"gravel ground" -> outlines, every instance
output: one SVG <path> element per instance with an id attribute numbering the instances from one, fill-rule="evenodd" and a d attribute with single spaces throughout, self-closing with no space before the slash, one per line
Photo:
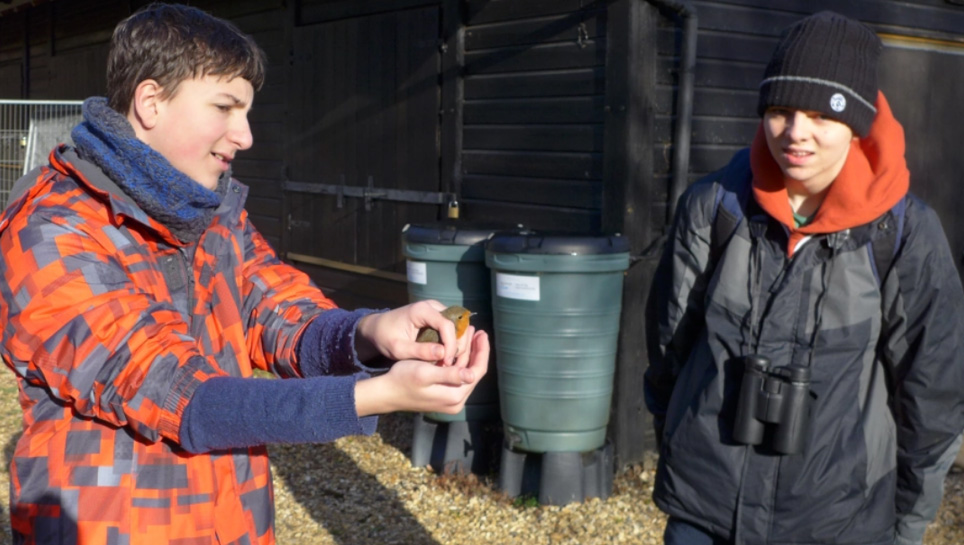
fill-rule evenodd
<path id="1" fill-rule="evenodd" d="M 326 446 L 280 446 L 271 449 L 275 476 L 278 544 L 359 545 L 382 544 L 426 545 L 523 544 L 528 545 L 659 544 L 665 518 L 650 501 L 653 479 L 653 459 L 624 469 L 615 477 L 613 494 L 605 501 L 594 499 L 562 507 L 534 505 L 533 501 L 514 500 L 499 492 L 494 485 L 496 475 L 480 476 L 437 475 L 430 468 L 413 468 L 408 458 L 412 434 L 412 415 L 402 414 L 383 417 L 375 437 L 347 437 Z M 0 476 L 0 545 L 11 544 L 7 507 L 9 500 L 9 459 L 21 425 L 13 375 L 4 369 L 0 374 L 0 439 L 4 447 L 4 462 Z M 944 504 L 936 520 L 929 528 L 924 542 L 928 545 L 964 545 L 964 474 L 955 469 L 947 478 Z"/>

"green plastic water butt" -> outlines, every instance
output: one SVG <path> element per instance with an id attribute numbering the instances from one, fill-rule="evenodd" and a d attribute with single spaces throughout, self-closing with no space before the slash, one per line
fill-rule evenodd
<path id="1" fill-rule="evenodd" d="M 470 323 L 478 329 L 488 331 L 491 340 L 493 336 L 489 271 L 485 264 L 484 242 L 496 232 L 505 229 L 505 225 L 474 224 L 463 221 L 441 221 L 436 223 L 406 225 L 402 232 L 403 253 L 407 259 L 408 294 L 410 303 L 433 298 L 446 305 L 460 305 L 474 312 Z M 489 363 L 489 371 L 470 396 L 464 409 L 458 414 L 426 413 L 427 417 L 442 422 L 473 420 L 495 420 L 499 419 L 497 375 L 493 356 Z"/>
<path id="2" fill-rule="evenodd" d="M 531 452 L 590 451 L 603 446 L 610 412 L 619 328 L 624 273 L 629 267 L 629 242 L 622 236 L 569 236 L 525 232 L 495 236 L 486 243 L 486 263 L 491 272 L 492 303 L 499 377 L 500 406 L 507 444 L 512 448 Z"/>

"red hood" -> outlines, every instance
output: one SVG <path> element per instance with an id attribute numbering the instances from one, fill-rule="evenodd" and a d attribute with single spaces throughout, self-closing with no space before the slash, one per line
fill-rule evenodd
<path id="1" fill-rule="evenodd" d="M 868 135 L 853 142 L 842 170 L 831 185 L 824 200 L 812 221 L 799 229 L 795 227 L 783 173 L 769 151 L 761 122 L 751 147 L 751 167 L 753 174 L 753 193 L 756 200 L 767 213 L 788 227 L 790 236 L 787 253 L 791 255 L 798 241 L 807 235 L 834 232 L 865 224 L 881 216 L 905 196 L 909 188 L 909 173 L 904 156 L 905 145 L 903 128 L 893 115 L 883 93 L 879 91 L 876 106 L 878 111 Z"/>

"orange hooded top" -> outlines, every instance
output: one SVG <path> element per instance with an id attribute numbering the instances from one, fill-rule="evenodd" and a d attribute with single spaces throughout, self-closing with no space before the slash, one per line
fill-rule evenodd
<path id="1" fill-rule="evenodd" d="M 751 145 L 750 158 L 753 177 L 753 193 L 756 200 L 767 213 L 787 227 L 790 234 L 786 255 L 791 256 L 799 241 L 809 235 L 835 232 L 865 224 L 881 216 L 908 193 L 910 173 L 906 166 L 904 130 L 892 113 L 883 92 L 878 92 L 876 104 L 878 112 L 867 136 L 853 141 L 843 168 L 831 185 L 822 203 L 811 222 L 799 228 L 795 226 L 785 182 L 786 178 L 768 148 L 762 122 Z"/>

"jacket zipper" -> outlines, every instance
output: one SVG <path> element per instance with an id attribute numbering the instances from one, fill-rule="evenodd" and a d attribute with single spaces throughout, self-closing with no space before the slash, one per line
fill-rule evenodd
<path id="1" fill-rule="evenodd" d="M 189 327 L 189 331 L 193 331 L 194 306 L 195 296 L 195 282 L 191 265 L 193 261 L 194 249 L 197 246 L 179 246 L 177 250 L 180 257 L 179 261 L 181 270 L 182 277 L 185 281 L 184 285 L 187 301 L 185 319 Z"/>
<path id="2" fill-rule="evenodd" d="M 750 222 L 751 248 L 749 264 L 750 287 L 750 309 L 747 315 L 748 322 L 744 330 L 749 332 L 750 340 L 744 339 L 744 351 L 748 354 L 757 351 L 764 333 L 763 328 L 772 306 L 774 293 L 782 290 L 789 277 L 788 273 L 793 261 L 784 254 L 780 272 L 769 289 L 763 290 L 763 247 L 767 224 Z M 738 492 L 734 533 L 734 545 L 744 545 L 742 513 L 744 488 L 746 484 L 746 477 L 753 457 L 761 463 L 770 462 L 773 486 L 770 501 L 771 508 L 775 506 L 782 456 L 770 456 L 756 457 L 754 446 L 747 444 Z M 773 520 L 771 515 L 766 525 L 766 534 L 767 540 L 772 530 Z"/>

